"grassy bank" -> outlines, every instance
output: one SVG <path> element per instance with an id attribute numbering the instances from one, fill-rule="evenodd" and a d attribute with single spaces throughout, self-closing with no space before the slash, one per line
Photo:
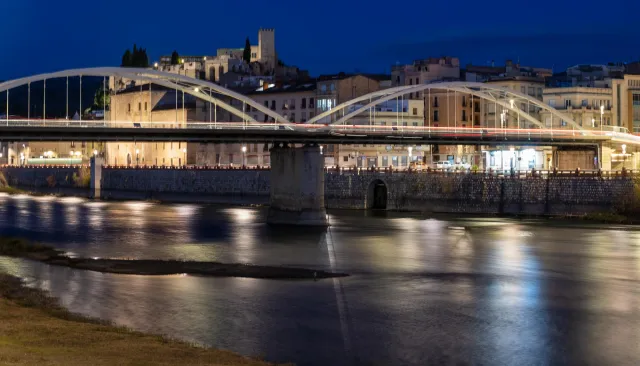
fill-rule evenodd
<path id="1" fill-rule="evenodd" d="M 155 336 L 147 335 L 72 314 L 60 306 L 56 300 L 48 296 L 42 291 L 25 287 L 20 279 L 0 273 L 0 365 L 94 365 L 233 365 L 264 366 L 270 364 L 224 351 L 197 347 L 186 343 Z"/>
<path id="2" fill-rule="evenodd" d="M 132 260 L 110 259 L 76 258 L 68 257 L 62 252 L 51 247 L 30 243 L 22 239 L 8 238 L 0 238 L 0 255 L 16 257 L 39 261 L 47 264 L 106 273 L 125 274 L 150 275 L 191 274 L 197 275 L 221 277 L 238 277 L 272 279 L 318 279 L 348 276 L 344 274 L 309 269 L 271 266 L 261 266 L 232 263 L 204 262 L 168 260 Z"/>

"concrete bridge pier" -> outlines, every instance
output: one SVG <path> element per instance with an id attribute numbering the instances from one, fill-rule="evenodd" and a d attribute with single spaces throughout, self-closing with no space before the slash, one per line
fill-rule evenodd
<path id="1" fill-rule="evenodd" d="M 309 145 L 302 147 L 290 147 L 286 144 L 277 144 L 270 149 L 271 173 L 271 181 L 270 204 L 267 221 L 269 224 L 286 225 L 317 226 L 327 226 L 328 224 L 324 200 L 324 161 L 319 145 Z"/>
<path id="2" fill-rule="evenodd" d="M 91 175 L 90 184 L 91 197 L 94 199 L 100 199 L 101 195 L 102 166 L 105 160 L 101 157 L 95 156 L 90 159 L 90 177 Z"/>

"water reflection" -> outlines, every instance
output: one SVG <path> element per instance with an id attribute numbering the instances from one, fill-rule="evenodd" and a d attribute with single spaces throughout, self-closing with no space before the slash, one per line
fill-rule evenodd
<path id="1" fill-rule="evenodd" d="M 27 236 L 84 256 L 193 259 L 311 267 L 351 273 L 353 277 L 317 282 L 171 276 L 123 276 L 73 270 L 0 257 L 0 270 L 24 277 L 33 285 L 49 290 L 73 311 L 114 321 L 122 325 L 282 362 L 293 361 L 300 365 L 553 364 L 640 364 L 640 232 L 629 230 L 603 230 L 588 227 L 564 228 L 506 219 L 439 217 L 386 213 L 381 216 L 355 212 L 330 212 L 330 230 L 280 229 L 264 225 L 264 209 L 189 205 L 161 205 L 139 202 L 104 202 L 0 196 L 0 230 L 3 235 Z"/>

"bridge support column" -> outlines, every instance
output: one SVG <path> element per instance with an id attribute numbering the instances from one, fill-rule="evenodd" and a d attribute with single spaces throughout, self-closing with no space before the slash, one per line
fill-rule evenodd
<path id="1" fill-rule="evenodd" d="M 270 149 L 271 173 L 271 190 L 270 205 L 267 221 L 270 224 L 313 226 L 328 226 L 324 201 L 324 160 L 319 146 L 292 147 L 282 146 L 278 144 Z"/>
<path id="2" fill-rule="evenodd" d="M 93 199 L 100 199 L 101 195 L 102 166 L 105 160 L 101 157 L 95 156 L 90 159 L 90 185 L 91 195 Z"/>
<path id="3" fill-rule="evenodd" d="M 610 171 L 612 168 L 612 154 L 614 150 L 611 147 L 604 143 L 600 143 L 598 150 L 599 150 L 599 154 L 598 159 L 600 169 L 604 171 Z"/>

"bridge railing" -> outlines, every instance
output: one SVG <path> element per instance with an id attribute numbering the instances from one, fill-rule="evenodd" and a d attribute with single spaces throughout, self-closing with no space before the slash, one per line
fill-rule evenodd
<path id="1" fill-rule="evenodd" d="M 574 169 L 574 170 L 505 170 L 496 170 L 492 169 L 482 170 L 460 169 L 461 170 L 443 169 L 428 169 L 422 170 L 390 168 L 368 168 L 366 169 L 349 167 L 351 168 L 325 168 L 325 172 L 329 174 L 352 175 L 408 174 L 423 174 L 446 175 L 480 175 L 509 178 L 551 177 L 573 177 L 580 176 L 584 177 L 605 178 L 640 177 L 640 171 L 628 170 L 627 169 L 611 171 Z"/>

